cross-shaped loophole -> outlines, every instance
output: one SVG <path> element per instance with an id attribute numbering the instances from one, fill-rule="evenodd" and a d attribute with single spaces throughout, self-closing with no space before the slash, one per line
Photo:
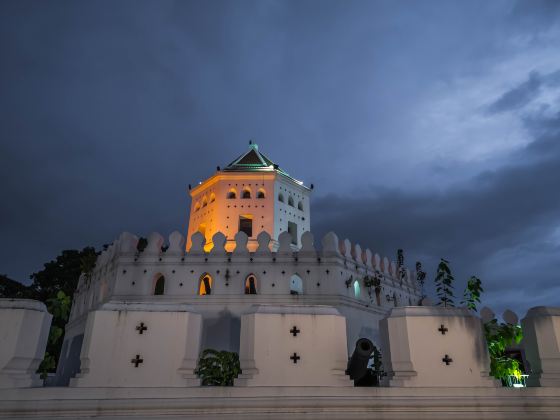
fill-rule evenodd
<path id="1" fill-rule="evenodd" d="M 290 359 L 294 361 L 292 362 L 295 364 L 297 364 L 298 360 L 302 359 L 301 358 L 295 351 L 291 357 L 290 355 Z"/>
<path id="2" fill-rule="evenodd" d="M 148 329 L 142 321 L 140 324 L 140 325 L 137 326 L 136 329 L 139 333 L 140 334 L 144 334 L 142 333 Z"/>
<path id="3" fill-rule="evenodd" d="M 290 331 L 294 337 L 297 336 L 298 333 L 300 333 L 300 330 L 295 326 L 294 325 Z"/>
<path id="4" fill-rule="evenodd" d="M 444 358 L 441 360 L 447 365 L 449 365 L 452 361 L 453 363 L 453 359 L 452 359 L 446 354 Z"/>
<path id="5" fill-rule="evenodd" d="M 448 331 L 448 327 L 447 329 L 442 323 L 439 329 L 438 327 L 438 331 L 440 331 L 442 335 L 446 335 L 444 334 Z"/>
<path id="6" fill-rule="evenodd" d="M 136 355 L 136 357 L 130 361 L 136 366 L 133 367 L 137 368 L 139 364 L 143 363 L 143 359 L 140 358 L 140 355 Z"/>

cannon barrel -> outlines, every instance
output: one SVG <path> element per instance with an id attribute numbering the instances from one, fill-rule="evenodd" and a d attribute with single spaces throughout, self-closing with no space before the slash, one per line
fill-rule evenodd
<path id="1" fill-rule="evenodd" d="M 352 380 L 357 381 L 363 377 L 367 374 L 367 368 L 371 355 L 374 350 L 374 345 L 369 339 L 365 338 L 361 338 L 357 340 L 354 351 L 348 362 L 346 374 L 348 374 Z"/>

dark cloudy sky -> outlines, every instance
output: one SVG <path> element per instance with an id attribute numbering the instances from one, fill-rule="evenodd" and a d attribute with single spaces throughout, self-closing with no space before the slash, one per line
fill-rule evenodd
<path id="1" fill-rule="evenodd" d="M 528 307 L 542 304 L 560 305 L 560 1 L 263 1 L 3 1 L 0 7 L 0 272 L 22 281 L 63 249 L 108 243 L 123 230 L 145 235 L 155 230 L 166 235 L 176 229 L 185 232 L 188 214 L 187 184 L 203 180 L 246 149 L 249 138 L 258 142 L 262 151 L 296 177 L 315 185 L 311 225 L 318 241 L 329 230 L 391 258 L 402 247 L 409 266 L 421 258 L 432 281 L 439 257 L 450 259 L 460 294 L 468 275 L 477 274 L 485 285 L 484 303 L 500 312 L 508 306 L 522 315 Z"/>

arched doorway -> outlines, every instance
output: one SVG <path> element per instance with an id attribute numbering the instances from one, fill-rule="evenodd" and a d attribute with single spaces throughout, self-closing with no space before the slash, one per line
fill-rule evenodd
<path id="1" fill-rule="evenodd" d="M 202 296 L 205 295 L 210 295 L 212 292 L 212 286 L 213 280 L 209 273 L 204 273 L 200 278 L 199 282 L 198 295 Z"/>
<path id="2" fill-rule="evenodd" d="M 360 285 L 358 281 L 359 280 L 355 280 L 353 285 L 354 293 L 355 298 L 360 298 L 361 294 L 361 290 Z"/>
<path id="3" fill-rule="evenodd" d="M 250 274 L 246 279 L 245 284 L 245 294 L 257 295 L 257 282 L 256 278 L 254 274 Z"/>
<path id="4" fill-rule="evenodd" d="M 303 282 L 299 275 L 295 274 L 291 276 L 290 283 L 290 294 L 294 295 L 298 295 L 303 294 Z"/>
<path id="5" fill-rule="evenodd" d="M 165 278 L 162 274 L 158 274 L 155 276 L 154 283 L 153 294 L 156 295 L 163 295 L 165 290 Z"/>

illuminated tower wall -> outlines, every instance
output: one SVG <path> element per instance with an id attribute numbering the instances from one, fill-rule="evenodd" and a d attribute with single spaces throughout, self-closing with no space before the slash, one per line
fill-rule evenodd
<path id="1" fill-rule="evenodd" d="M 273 249 L 280 233 L 286 231 L 292 234 L 294 248 L 301 245 L 301 235 L 310 229 L 310 189 L 289 175 L 260 152 L 256 144 L 250 144 L 249 150 L 224 168 L 219 170 L 211 177 L 190 190 L 191 204 L 187 241 L 187 251 L 191 245 L 191 236 L 198 231 L 204 234 L 208 250 L 212 248 L 212 236 L 219 231 L 227 236 L 227 250 L 234 248 L 234 235 L 241 230 L 249 236 L 249 250 L 254 251 L 257 245 L 256 240 L 258 234 L 264 230 L 272 236 Z"/>

